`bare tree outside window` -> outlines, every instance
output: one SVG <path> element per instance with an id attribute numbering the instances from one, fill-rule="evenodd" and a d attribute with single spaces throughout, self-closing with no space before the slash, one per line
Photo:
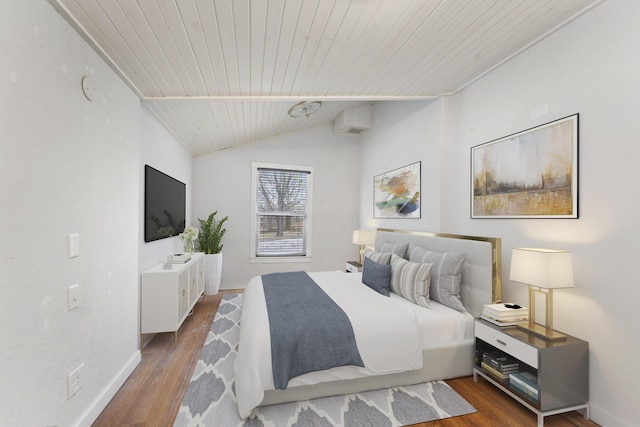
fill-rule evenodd
<path id="1" fill-rule="evenodd" d="M 295 170 L 264 168 L 258 168 L 256 187 L 256 256 L 267 256 L 271 257 L 284 256 L 306 256 L 307 240 L 308 178 L 311 172 L 304 170 Z"/>

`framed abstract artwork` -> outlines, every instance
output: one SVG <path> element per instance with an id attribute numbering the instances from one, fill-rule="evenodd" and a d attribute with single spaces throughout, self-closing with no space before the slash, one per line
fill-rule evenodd
<path id="1" fill-rule="evenodd" d="M 578 218 L 578 113 L 570 116 L 479 145 L 471 148 L 471 218 Z"/>
<path id="2" fill-rule="evenodd" d="M 420 196 L 421 174 L 421 161 L 387 172 L 381 174 L 374 177 L 374 218 L 420 218 L 421 214 Z"/>

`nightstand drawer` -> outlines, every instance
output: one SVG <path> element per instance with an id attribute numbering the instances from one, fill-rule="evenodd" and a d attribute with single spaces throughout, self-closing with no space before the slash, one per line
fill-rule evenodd
<path id="1" fill-rule="evenodd" d="M 538 349 L 532 346 L 526 344 L 479 321 L 475 321 L 475 336 L 500 350 L 505 352 L 536 369 L 538 369 Z"/>

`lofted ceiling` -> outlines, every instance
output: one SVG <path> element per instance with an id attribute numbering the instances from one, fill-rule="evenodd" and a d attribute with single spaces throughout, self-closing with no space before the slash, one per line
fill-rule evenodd
<path id="1" fill-rule="evenodd" d="M 429 100 L 454 93 L 565 24 L 602 0 L 48 0 L 112 67 L 140 98 L 143 105 L 195 156 L 331 123 L 343 110 L 382 100 Z M 322 109 L 308 117 L 291 118 L 287 112 L 296 102 L 322 100 Z"/>

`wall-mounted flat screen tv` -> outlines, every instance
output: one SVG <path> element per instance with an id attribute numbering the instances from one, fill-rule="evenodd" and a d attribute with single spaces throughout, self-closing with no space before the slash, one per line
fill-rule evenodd
<path id="1" fill-rule="evenodd" d="M 177 235 L 185 230 L 186 206 L 186 185 L 179 181 L 148 165 L 145 165 L 144 239 L 145 243 Z"/>

